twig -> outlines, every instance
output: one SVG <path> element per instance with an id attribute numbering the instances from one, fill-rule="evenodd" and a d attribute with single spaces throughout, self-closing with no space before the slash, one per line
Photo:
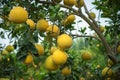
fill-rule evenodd
<path id="1" fill-rule="evenodd" d="M 100 39 L 94 36 L 88 35 L 83 35 L 75 34 L 71 34 L 71 36 L 83 37 L 89 37 L 97 39 L 98 41 L 102 41 Z"/>
<path id="2" fill-rule="evenodd" d="M 84 5 L 85 11 L 88 15 L 90 17 L 90 19 L 87 18 L 86 16 L 82 13 L 82 11 L 77 10 L 71 7 L 66 5 L 67 5 L 59 4 L 61 7 L 69 9 L 74 12 L 75 15 L 77 15 L 86 21 L 92 28 L 95 31 L 101 40 L 105 47 L 106 49 L 108 57 L 110 57 L 113 62 L 116 63 L 117 61 L 116 61 L 116 58 L 113 52 L 112 51 L 111 49 L 101 32 L 100 32 L 97 24 L 95 20 L 91 18 L 90 14 L 89 14 L 89 11 L 87 9 L 86 5 Z M 43 4 L 51 4 L 51 5 L 56 5 L 57 3 L 48 2 L 48 1 L 39 1 L 39 3 L 43 3 Z M 90 19 L 92 19 L 90 20 Z M 92 21 L 91 20 L 92 20 Z"/>

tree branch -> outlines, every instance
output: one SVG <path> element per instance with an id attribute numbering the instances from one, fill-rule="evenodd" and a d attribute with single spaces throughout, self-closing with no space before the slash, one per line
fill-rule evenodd
<path id="1" fill-rule="evenodd" d="M 100 38 L 106 49 L 108 57 L 110 57 L 113 62 L 116 63 L 117 61 L 116 61 L 116 58 L 112 50 L 111 49 L 104 37 L 100 31 L 96 22 L 94 19 L 91 18 L 90 14 L 89 14 L 89 11 L 87 9 L 86 5 L 84 5 L 84 8 L 89 17 L 90 17 L 90 19 L 88 18 L 82 13 L 82 11 L 77 10 L 71 7 L 66 5 L 67 5 L 59 4 L 61 7 L 69 9 L 74 12 L 75 15 L 77 15 L 82 18 L 83 20 L 85 20 L 92 28 L 96 32 L 100 39 Z M 48 1 L 39 1 L 39 3 L 43 3 L 43 4 L 51 4 L 51 5 L 55 5 L 59 3 L 48 2 Z M 90 20 L 91 19 L 91 20 Z"/>
<path id="2" fill-rule="evenodd" d="M 83 35 L 75 34 L 71 34 L 71 36 L 82 37 L 89 37 L 97 39 L 98 41 L 102 41 L 100 39 L 94 36 L 88 35 Z"/>

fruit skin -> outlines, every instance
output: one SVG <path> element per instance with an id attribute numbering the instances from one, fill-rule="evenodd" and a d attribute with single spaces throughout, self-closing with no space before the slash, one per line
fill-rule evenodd
<path id="1" fill-rule="evenodd" d="M 83 60 L 90 60 L 92 57 L 91 53 L 87 51 L 83 52 L 81 56 Z"/>
<path id="2" fill-rule="evenodd" d="M 72 6 L 75 4 L 75 0 L 63 0 L 63 2 L 65 5 Z"/>
<path id="3" fill-rule="evenodd" d="M 66 53 L 65 52 L 58 49 L 53 53 L 52 58 L 52 59 L 55 64 L 60 65 L 64 64 L 67 60 L 67 58 L 68 58 Z"/>
<path id="4" fill-rule="evenodd" d="M 4 50 L 2 50 L 1 54 L 6 55 L 9 53 L 5 48 Z"/>
<path id="5" fill-rule="evenodd" d="M 33 57 L 29 52 L 28 55 L 26 57 L 24 62 L 25 64 L 29 64 L 33 62 Z"/>
<path id="6" fill-rule="evenodd" d="M 59 48 L 63 50 L 66 49 L 70 48 L 71 47 L 73 42 L 71 37 L 69 35 L 65 34 L 60 34 L 62 35 L 58 36 L 57 40 L 57 44 Z"/>
<path id="7" fill-rule="evenodd" d="M 75 6 L 79 8 L 81 8 L 84 4 L 84 0 L 78 0 L 80 1 L 76 0 L 75 2 Z"/>
<path id="8" fill-rule="evenodd" d="M 35 46 L 37 50 L 39 55 L 43 55 L 44 53 L 44 49 L 42 45 L 37 43 L 36 42 Z"/>
<path id="9" fill-rule="evenodd" d="M 96 17 L 95 13 L 93 12 L 88 13 L 90 14 L 91 18 L 95 19 Z"/>
<path id="10" fill-rule="evenodd" d="M 50 55 L 50 57 L 49 55 L 45 61 L 44 65 L 46 69 L 51 70 L 57 70 L 59 66 L 55 64 L 54 63 L 52 59 L 52 55 Z"/>
<path id="11" fill-rule="evenodd" d="M 11 45 L 7 45 L 7 47 L 5 49 L 9 52 L 13 51 L 14 50 L 14 46 Z"/>
<path id="12" fill-rule="evenodd" d="M 27 23 L 28 26 L 29 24 L 30 29 L 35 29 L 35 24 L 33 20 L 31 19 L 27 19 L 26 23 Z"/>
<path id="13" fill-rule="evenodd" d="M 36 24 L 36 28 L 41 31 L 45 32 L 49 25 L 48 21 L 44 19 L 39 19 L 41 20 L 38 20 Z"/>
<path id="14" fill-rule="evenodd" d="M 54 0 L 55 2 L 59 3 L 63 0 Z"/>
<path id="15" fill-rule="evenodd" d="M 16 7 L 15 7 L 10 11 L 9 16 L 9 20 L 15 23 L 21 23 L 26 22 L 26 20 L 28 19 L 28 15 L 27 11 L 22 7 L 18 6 Z"/>
<path id="16" fill-rule="evenodd" d="M 68 75 L 71 74 L 71 68 L 67 66 L 65 66 L 62 70 L 62 74 L 64 75 Z"/>
<path id="17" fill-rule="evenodd" d="M 53 46 L 50 48 L 50 52 L 52 55 L 55 51 L 56 49 L 57 51 L 57 47 Z"/>
<path id="18" fill-rule="evenodd" d="M 117 48 L 117 52 L 120 53 L 120 44 Z"/>
<path id="19" fill-rule="evenodd" d="M 64 25 L 68 25 L 73 22 L 74 22 L 75 18 L 75 15 L 72 14 L 70 15 L 65 19 L 64 24 Z"/>
<path id="20" fill-rule="evenodd" d="M 106 76 L 112 76 L 113 72 L 111 68 L 110 70 L 109 67 L 105 67 L 102 71 L 101 75 L 102 73 L 102 76 L 108 75 Z"/>
<path id="21" fill-rule="evenodd" d="M 105 29 L 104 25 L 103 27 L 101 24 L 99 28 L 102 33 L 103 33 Z"/>
<path id="22" fill-rule="evenodd" d="M 112 60 L 110 59 L 108 59 L 108 65 L 110 65 L 110 66 L 114 64 Z"/>
<path id="23" fill-rule="evenodd" d="M 60 34 L 60 30 L 58 26 L 54 25 L 50 25 L 47 29 L 46 31 L 47 35 L 51 36 L 52 37 L 56 37 Z"/>

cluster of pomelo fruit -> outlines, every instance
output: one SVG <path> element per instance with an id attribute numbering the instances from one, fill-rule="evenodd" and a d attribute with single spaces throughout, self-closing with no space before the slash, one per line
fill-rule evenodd
<path id="1" fill-rule="evenodd" d="M 9 20 L 12 22 L 19 24 L 24 23 L 26 22 L 28 26 L 29 24 L 30 29 L 35 29 L 35 28 L 42 32 L 46 32 L 46 35 L 56 39 L 57 43 L 57 45 L 56 49 L 53 50 L 55 51 L 51 50 L 51 54 L 53 55 L 48 56 L 47 59 L 46 59 L 44 64 L 45 64 L 46 69 L 51 70 L 55 70 L 59 68 L 61 64 L 62 65 L 65 64 L 67 60 L 68 56 L 66 52 L 65 51 L 65 50 L 70 48 L 72 45 L 72 39 L 68 34 L 64 33 L 60 34 L 60 30 L 58 26 L 54 24 L 51 24 L 49 25 L 48 21 L 44 19 L 41 19 L 36 22 L 36 25 L 33 20 L 29 19 L 28 20 L 28 15 L 27 11 L 22 7 L 19 6 L 15 7 L 10 11 L 9 16 Z M 34 65 L 33 59 L 34 61 L 33 56 L 34 55 L 30 52 L 28 52 L 28 54 L 25 59 L 24 63 L 27 64 L 33 63 Z M 35 46 L 37 50 L 39 55 L 43 55 L 44 53 L 44 48 L 41 44 L 37 43 L 35 43 Z M 66 18 L 66 22 L 69 23 L 73 22 L 75 20 L 75 16 L 74 15 L 70 16 L 72 15 L 68 16 L 68 18 Z M 66 74 L 68 73 L 65 73 L 66 71 L 67 69 L 70 74 L 70 71 L 68 67 L 67 68 L 65 67 L 62 72 L 62 73 Z"/>
<path id="2" fill-rule="evenodd" d="M 2 50 L 0 54 L 0 61 L 4 60 L 3 59 L 3 56 L 10 55 L 8 54 L 14 51 L 14 46 L 9 44 L 9 45 L 6 46 L 5 49 Z M 10 61 L 10 58 L 8 56 L 7 61 Z"/>
<path id="3" fill-rule="evenodd" d="M 65 33 L 61 34 L 60 32 L 60 28 L 57 25 L 53 24 L 49 24 L 49 22 L 45 19 L 41 19 L 36 22 L 36 25 L 35 22 L 33 20 L 28 18 L 29 17 L 28 12 L 22 7 L 18 6 L 16 7 L 15 7 L 10 11 L 9 16 L 9 20 L 13 22 L 18 24 L 26 22 L 27 25 L 29 25 L 30 29 L 35 30 L 33 29 L 38 29 L 39 31 L 44 32 L 49 36 L 56 39 L 57 42 L 56 46 L 51 47 L 50 51 L 51 55 L 49 55 L 46 59 L 44 63 L 45 68 L 49 70 L 57 70 L 61 65 L 65 64 L 68 58 L 69 57 L 65 51 L 65 50 L 70 48 L 72 45 L 72 39 L 70 35 L 69 37 L 69 35 Z M 65 5 L 73 7 L 71 6 L 75 5 L 78 8 L 82 8 L 80 7 L 84 6 L 84 1 L 82 0 L 63 0 L 64 6 Z M 69 14 L 71 15 L 68 15 L 66 19 L 65 19 L 63 23 L 64 23 L 64 26 L 68 25 L 73 22 L 74 22 L 75 18 L 75 15 L 73 14 Z M 33 60 L 33 56 L 31 52 L 28 52 L 28 55 L 27 55 L 25 60 L 24 63 L 27 64 L 33 63 L 34 65 Z M 92 58 L 92 54 L 89 52 L 88 51 L 84 51 L 82 54 L 82 59 L 85 60 L 90 60 Z M 37 50 L 39 55 L 43 55 L 44 53 L 44 48 L 41 44 L 35 43 L 35 46 Z M 70 74 L 71 73 L 71 69 L 67 66 L 65 66 L 62 71 L 63 74 L 66 75 Z M 93 19 L 95 19 L 96 15 L 92 12 L 90 14 Z M 104 70 L 103 70 L 102 74 L 105 75 L 105 73 L 108 68 Z M 102 27 L 100 28 L 101 32 L 104 32 L 104 28 Z M 57 3 L 58 1 L 58 3 L 62 1 L 62 0 L 55 0 Z"/>

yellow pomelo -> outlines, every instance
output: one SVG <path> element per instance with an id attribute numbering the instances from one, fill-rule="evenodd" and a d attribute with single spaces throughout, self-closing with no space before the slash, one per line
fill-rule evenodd
<path id="1" fill-rule="evenodd" d="M 52 59 L 52 54 L 50 57 L 49 55 L 45 61 L 44 65 L 46 69 L 51 70 L 57 70 L 59 66 L 55 64 L 54 63 Z"/>
<path id="2" fill-rule="evenodd" d="M 70 23 L 74 22 L 75 18 L 75 15 L 72 14 L 67 17 L 67 21 Z"/>
<path id="3" fill-rule="evenodd" d="M 9 20 L 16 23 L 21 23 L 26 22 L 26 21 L 28 18 L 28 14 L 26 10 L 22 7 L 18 6 L 19 7 L 15 7 L 10 11 L 9 16 Z"/>
<path id="4" fill-rule="evenodd" d="M 57 44 L 59 48 L 63 50 L 66 49 L 70 48 L 72 46 L 72 42 L 73 42 L 71 37 L 69 35 L 65 34 L 60 34 L 62 35 L 58 36 L 57 40 Z"/>
<path id="5" fill-rule="evenodd" d="M 28 26 L 29 24 L 30 29 L 35 29 L 35 24 L 33 20 L 31 19 L 27 19 L 26 23 L 27 23 Z"/>
<path id="6" fill-rule="evenodd" d="M 49 25 L 49 26 L 46 31 L 47 35 L 51 36 L 52 37 L 56 37 L 60 34 L 60 30 L 58 26 L 54 25 Z"/>
<path id="7" fill-rule="evenodd" d="M 41 31 L 46 31 L 46 29 L 47 29 L 49 25 L 48 21 L 44 19 L 41 19 L 37 21 L 36 28 Z"/>
<path id="8" fill-rule="evenodd" d="M 4 50 L 2 50 L 1 54 L 5 55 L 9 53 L 8 52 L 5 48 Z"/>
<path id="9" fill-rule="evenodd" d="M 53 54 L 56 49 L 57 51 L 57 47 L 53 46 L 50 48 L 50 53 Z"/>
<path id="10" fill-rule="evenodd" d="M 86 51 L 84 51 L 81 56 L 83 60 L 90 60 L 92 58 L 92 54 L 90 52 Z"/>
<path id="11" fill-rule="evenodd" d="M 71 68 L 67 66 L 65 66 L 62 70 L 62 74 L 64 75 L 68 75 L 71 74 Z"/>
<path id="12" fill-rule="evenodd" d="M 67 58 L 68 58 L 66 53 L 65 52 L 58 49 L 56 50 L 55 51 L 52 56 L 52 59 L 55 64 L 60 65 L 64 64 L 67 60 Z"/>
<path id="13" fill-rule="evenodd" d="M 55 2 L 59 3 L 63 0 L 54 0 Z"/>
<path id="14" fill-rule="evenodd" d="M 29 53 L 26 57 L 24 62 L 25 64 L 29 64 L 33 62 L 33 56 L 30 54 Z"/>
<path id="15" fill-rule="evenodd" d="M 65 19 L 64 24 L 65 25 L 67 25 L 73 22 L 74 22 L 75 19 L 75 15 L 72 14 L 70 15 Z"/>
<path id="16" fill-rule="evenodd" d="M 37 50 L 39 55 L 43 55 L 44 53 L 44 49 L 42 45 L 37 43 L 36 42 L 35 46 Z"/>
<path id="17" fill-rule="evenodd" d="M 65 5 L 72 6 L 75 4 L 75 0 L 63 0 L 63 2 Z"/>
<path id="18" fill-rule="evenodd" d="M 91 12 L 89 13 L 92 18 L 95 19 L 96 18 L 96 14 L 93 12 Z"/>
<path id="19" fill-rule="evenodd" d="M 10 52 L 14 50 L 14 46 L 12 45 L 7 45 L 5 49 L 9 52 Z"/>
<path id="20" fill-rule="evenodd" d="M 110 66 L 114 64 L 112 60 L 110 59 L 108 59 L 108 63 Z"/>
<path id="21" fill-rule="evenodd" d="M 75 2 L 75 6 L 79 8 L 83 6 L 84 4 L 84 0 L 76 0 Z"/>
<path id="22" fill-rule="evenodd" d="M 101 25 L 100 26 L 99 28 L 102 33 L 104 32 L 105 27 Z"/>
<path id="23" fill-rule="evenodd" d="M 120 53 L 120 44 L 117 48 L 117 52 Z"/>
<path id="24" fill-rule="evenodd" d="M 112 76 L 113 72 L 113 70 L 111 69 L 108 68 L 110 67 L 106 67 L 102 70 L 102 74 L 101 72 L 102 76 L 106 76 L 104 75 L 108 76 Z"/>

